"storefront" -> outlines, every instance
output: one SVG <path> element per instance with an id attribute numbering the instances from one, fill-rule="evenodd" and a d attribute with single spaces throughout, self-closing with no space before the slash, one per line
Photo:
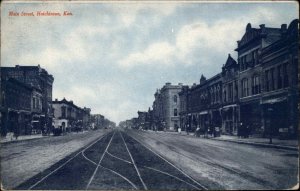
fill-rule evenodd
<path id="1" fill-rule="evenodd" d="M 233 135 L 237 135 L 237 131 L 239 122 L 239 116 L 238 105 L 236 104 L 231 104 L 233 105 L 228 105 L 223 107 L 221 112 L 222 114 L 222 132 L 225 134 Z"/>
<path id="2" fill-rule="evenodd" d="M 245 103 L 241 103 L 240 108 L 240 120 L 243 124 L 244 126 L 248 128 L 247 132 L 251 135 L 262 135 L 263 131 L 262 116 L 262 109 L 259 100 L 254 100 L 256 101 L 252 101 Z"/>

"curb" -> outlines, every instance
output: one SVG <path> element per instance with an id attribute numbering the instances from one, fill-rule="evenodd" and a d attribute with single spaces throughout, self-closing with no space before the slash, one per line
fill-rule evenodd
<path id="1" fill-rule="evenodd" d="M 261 143 L 253 142 L 236 141 L 234 140 L 217 139 L 215 139 L 217 138 L 210 138 L 208 139 L 220 141 L 229 142 L 240 144 L 255 145 L 253 146 L 265 147 L 272 148 L 281 149 L 297 151 L 300 149 L 297 147 L 291 146 L 287 146 L 272 144 Z"/>

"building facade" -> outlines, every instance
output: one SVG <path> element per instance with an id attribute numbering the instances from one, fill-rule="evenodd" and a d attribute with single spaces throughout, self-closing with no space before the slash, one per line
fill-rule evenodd
<path id="1" fill-rule="evenodd" d="M 90 128 L 86 125 L 90 125 L 90 109 L 84 108 L 83 109 L 74 104 L 73 101 L 68 101 L 64 98 L 60 101 L 56 99 L 52 103 L 54 115 L 54 128 L 58 128 L 62 130 L 62 132 L 66 132 L 77 131 Z"/>
<path id="2" fill-rule="evenodd" d="M 32 111 L 32 104 L 31 106 L 33 88 L 13 78 L 5 79 L 1 81 L 2 83 L 2 101 L 3 111 L 1 115 L 1 135 L 5 137 L 7 133 L 13 133 L 18 136 L 19 135 L 26 135 L 32 133 L 31 123 Z"/>
<path id="3" fill-rule="evenodd" d="M 183 85 L 180 83 L 177 85 L 173 85 L 170 83 L 166 83 L 162 88 L 155 93 L 155 99 L 153 103 L 153 118 L 154 122 L 157 127 L 157 130 L 161 130 L 164 129 L 172 131 L 179 129 L 180 121 L 179 115 L 180 107 L 179 91 L 180 92 Z"/>
<path id="4" fill-rule="evenodd" d="M 223 91 L 221 114 L 222 112 L 222 132 L 226 134 L 235 135 L 237 135 L 237 131 L 239 123 L 239 107 L 238 86 L 238 75 L 239 67 L 236 61 L 232 58 L 230 54 L 229 53 L 226 63 L 223 65 L 222 70 L 222 81 Z"/>
<path id="5" fill-rule="evenodd" d="M 36 107 L 36 100 L 40 106 L 41 104 L 42 114 L 35 114 L 33 121 L 39 121 L 39 125 L 41 126 L 42 131 L 46 133 L 50 133 L 50 131 L 52 124 L 53 113 L 52 110 L 52 88 L 54 79 L 52 75 L 48 74 L 48 72 L 44 69 L 39 66 L 21 66 L 17 65 L 14 67 L 1 67 L 1 76 L 2 80 L 12 78 L 29 86 L 35 88 L 36 92 L 34 96 L 35 101 L 31 101 Z"/>
<path id="6" fill-rule="evenodd" d="M 104 116 L 100 114 L 93 114 L 92 116 L 91 114 L 91 118 L 92 128 L 95 129 L 99 129 L 104 128 Z"/>
<path id="7" fill-rule="evenodd" d="M 281 33 L 280 40 L 262 49 L 261 53 L 262 73 L 261 72 L 262 80 L 262 90 L 260 103 L 263 117 L 262 125 L 264 128 L 266 135 L 271 133 L 276 136 L 281 133 L 286 133 L 286 135 L 295 136 L 297 133 L 299 108 L 296 107 L 299 102 L 298 75 L 298 57 L 299 53 L 298 24 L 299 24 L 298 20 L 293 20 L 287 29 L 287 25 L 283 24 L 280 29 Z"/>

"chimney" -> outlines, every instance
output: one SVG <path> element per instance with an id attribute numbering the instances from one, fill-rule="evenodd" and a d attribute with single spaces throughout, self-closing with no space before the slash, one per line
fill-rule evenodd
<path id="1" fill-rule="evenodd" d="M 261 33 L 264 34 L 266 33 L 265 26 L 265 24 L 261 24 L 260 26 L 259 24 L 261 31 Z"/>
<path id="2" fill-rule="evenodd" d="M 56 103 L 58 100 L 56 97 L 55 99 Z"/>
<path id="3" fill-rule="evenodd" d="M 169 86 L 170 85 L 172 84 L 169 82 L 168 81 L 165 85 Z"/>
<path id="4" fill-rule="evenodd" d="M 286 33 L 287 29 L 287 24 L 283 24 L 282 23 L 281 28 L 280 30 L 282 35 Z"/>
<path id="5" fill-rule="evenodd" d="M 182 83 L 178 83 L 179 87 L 180 86 L 184 85 Z"/>

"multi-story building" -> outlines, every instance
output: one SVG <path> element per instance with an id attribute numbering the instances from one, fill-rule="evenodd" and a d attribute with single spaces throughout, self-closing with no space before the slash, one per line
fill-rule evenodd
<path id="1" fill-rule="evenodd" d="M 93 125 L 92 125 L 94 129 L 97 129 L 104 128 L 104 116 L 100 114 L 95 114 L 91 115 L 91 121 Z"/>
<path id="2" fill-rule="evenodd" d="M 262 49 L 266 47 L 279 40 L 282 34 L 283 29 L 275 28 L 270 28 L 265 26 L 264 24 L 260 25 L 260 28 L 252 28 L 249 22 L 246 27 L 246 31 L 241 40 L 237 41 L 238 47 L 234 50 L 238 52 L 238 57 L 239 71 L 238 78 L 239 88 L 238 89 L 239 93 L 240 115 L 240 119 L 243 124 L 249 128 L 252 134 L 260 134 L 262 131 L 262 125 L 263 115 L 260 103 L 261 98 L 262 68 L 262 63 L 260 59 Z"/>
<path id="3" fill-rule="evenodd" d="M 33 88 L 13 78 L 7 79 L 1 79 L 2 86 L 1 84 L 2 92 L 2 102 L 1 104 L 4 109 L 1 115 L 2 116 L 1 121 L 1 135 L 6 136 L 7 133 L 11 132 L 17 135 L 31 134 L 32 129 L 30 123 L 31 125 L 31 105 Z"/>
<path id="4" fill-rule="evenodd" d="M 222 81 L 223 87 L 222 108 L 221 107 L 222 115 L 222 132 L 226 134 L 236 135 L 239 123 L 239 108 L 238 89 L 238 75 L 239 67 L 236 61 L 232 58 L 230 54 L 229 55 L 225 64 L 222 68 Z"/>
<path id="5" fill-rule="evenodd" d="M 48 72 L 44 69 L 39 66 L 21 66 L 17 65 L 14 67 L 1 67 L 1 78 L 3 79 L 7 79 L 11 78 L 15 79 L 36 89 L 36 90 L 40 90 L 41 94 L 42 94 L 42 98 L 40 99 L 42 107 L 42 114 L 37 117 L 34 118 L 35 122 L 38 118 L 39 123 L 41 124 L 41 128 L 46 132 L 51 132 L 49 131 L 52 125 L 52 119 L 53 115 L 52 110 L 52 86 L 54 79 L 52 75 L 48 74 Z"/>
<path id="6" fill-rule="evenodd" d="M 181 91 L 182 85 L 180 82 L 178 85 L 173 85 L 170 83 L 166 83 L 162 88 L 155 93 L 155 99 L 153 105 L 153 109 L 154 121 L 156 121 L 157 129 L 160 130 L 163 128 L 166 128 L 166 130 L 177 130 L 180 124 L 179 125 L 180 119 L 179 121 L 180 102 L 178 93 Z"/>
<path id="7" fill-rule="evenodd" d="M 298 112 L 297 104 L 299 100 L 298 77 L 298 60 L 299 48 L 298 29 L 299 21 L 295 20 L 290 23 L 288 29 L 286 24 L 283 24 L 280 29 L 280 39 L 268 46 L 262 49 L 260 54 L 262 68 L 261 77 L 261 100 L 260 102 L 263 119 L 262 124 L 266 134 L 270 134 L 270 130 L 275 136 L 282 132 L 294 136 L 297 134 L 298 120 Z M 253 85 L 253 92 L 257 91 Z"/>
<path id="8" fill-rule="evenodd" d="M 187 129 L 189 131 L 194 131 L 198 127 L 201 129 L 206 129 L 216 127 L 221 127 L 222 123 L 221 113 L 220 108 L 222 104 L 222 78 L 221 74 L 218 74 L 207 80 L 202 74 L 201 76 L 199 85 L 195 84 L 189 89 L 185 89 L 180 93 L 181 97 L 185 98 L 187 100 L 182 102 L 182 106 L 186 102 L 187 109 L 182 112 L 181 111 L 182 117 L 181 117 L 183 129 Z"/>
<path id="9" fill-rule="evenodd" d="M 84 107 L 82 110 L 82 125 L 85 130 L 87 130 L 91 128 L 91 122 L 90 124 L 91 120 L 91 109 L 89 108 Z"/>
<path id="10" fill-rule="evenodd" d="M 87 129 L 89 124 L 90 124 L 90 109 L 84 108 L 83 109 L 74 104 L 73 101 L 68 101 L 64 98 L 60 101 L 56 99 L 52 103 L 54 115 L 54 127 L 56 128 L 60 128 L 63 132 L 76 131 L 84 129 Z"/>
<path id="11" fill-rule="evenodd" d="M 147 112 L 141 111 L 136 112 L 138 113 L 138 128 L 141 129 L 145 129 L 146 128 L 146 124 Z"/>
<path id="12" fill-rule="evenodd" d="M 184 131 L 186 131 L 187 123 L 188 125 L 188 115 L 187 111 L 188 99 L 189 87 L 187 86 L 182 86 L 182 88 L 180 92 L 178 93 L 180 102 L 180 109 L 179 113 L 180 119 L 180 128 Z"/>

